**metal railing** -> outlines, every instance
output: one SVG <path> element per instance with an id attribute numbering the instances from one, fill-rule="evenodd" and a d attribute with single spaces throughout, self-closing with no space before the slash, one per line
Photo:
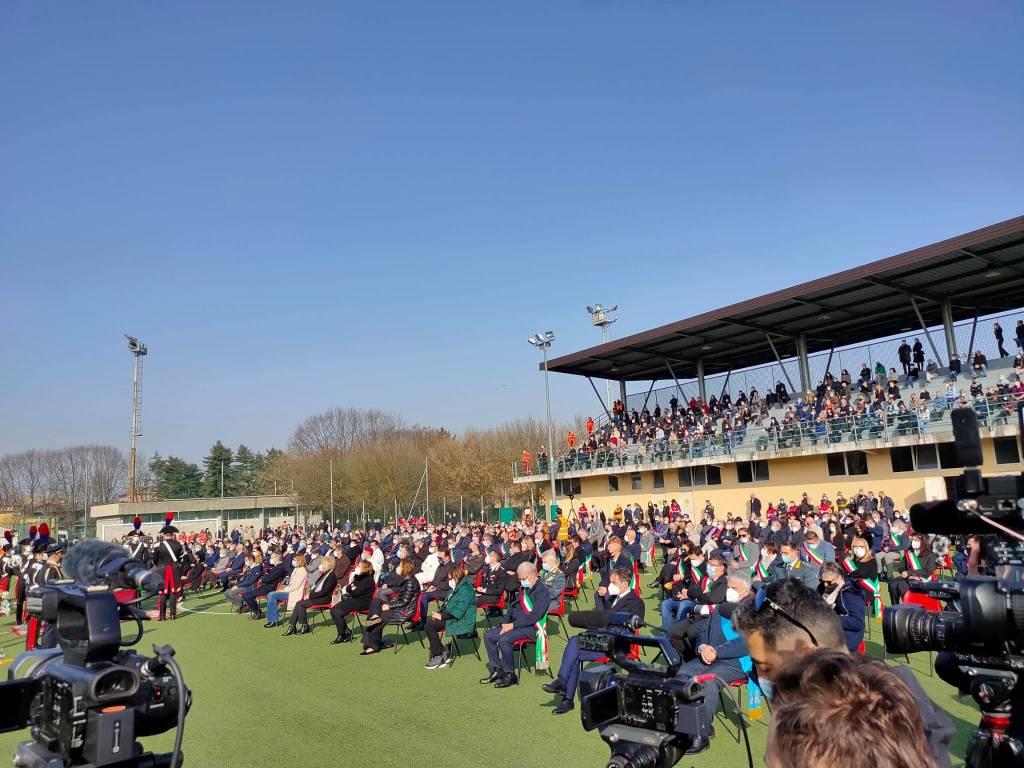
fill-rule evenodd
<path id="1" fill-rule="evenodd" d="M 892 442 L 897 439 L 932 434 L 951 433 L 952 428 L 948 414 L 954 408 L 970 404 L 977 414 L 979 427 L 983 429 L 1016 424 L 1016 401 L 1010 394 L 976 399 L 966 402 L 938 398 L 913 410 L 881 411 L 827 419 L 793 420 L 776 426 L 751 424 L 744 428 L 725 435 L 712 435 L 675 443 L 668 439 L 626 443 L 600 448 L 595 451 L 576 450 L 556 458 L 556 474 L 605 469 L 617 469 L 635 471 L 658 464 L 694 461 L 712 458 L 730 460 L 739 453 L 744 460 L 784 455 L 787 451 L 811 449 L 823 453 L 854 448 L 860 445 Z M 522 462 L 515 462 L 514 478 L 545 478 L 549 474 L 548 459 L 531 462 L 528 473 Z"/>

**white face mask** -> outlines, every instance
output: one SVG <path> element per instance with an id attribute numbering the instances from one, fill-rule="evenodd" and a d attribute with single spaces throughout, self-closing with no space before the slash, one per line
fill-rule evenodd
<path id="1" fill-rule="evenodd" d="M 610 583 L 607 589 L 608 593 L 613 596 L 618 596 L 620 593 L 620 586 L 614 583 Z"/>
<path id="2" fill-rule="evenodd" d="M 916 550 L 920 549 L 921 544 L 920 541 L 914 540 L 911 544 L 912 549 Z"/>
<path id="3" fill-rule="evenodd" d="M 527 579 L 520 579 L 520 583 L 523 588 L 528 590 L 531 586 L 530 581 Z"/>
<path id="4" fill-rule="evenodd" d="M 453 590 L 456 588 L 457 582 L 454 580 L 449 579 L 448 584 L 450 589 Z"/>
<path id="5" fill-rule="evenodd" d="M 542 569 L 549 572 L 554 570 L 555 565 L 545 560 L 542 564 Z"/>
<path id="6" fill-rule="evenodd" d="M 862 558 L 865 554 L 865 547 L 853 547 L 854 556 L 858 558 Z"/>
<path id="7" fill-rule="evenodd" d="M 733 603 L 738 603 L 741 599 L 738 591 L 730 587 L 726 592 L 726 602 Z"/>

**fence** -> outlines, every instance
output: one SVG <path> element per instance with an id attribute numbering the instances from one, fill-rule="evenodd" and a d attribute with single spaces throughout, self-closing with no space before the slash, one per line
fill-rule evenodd
<path id="1" fill-rule="evenodd" d="M 948 412 L 962 402 L 936 399 L 914 411 L 879 412 L 824 420 L 794 421 L 774 427 L 751 427 L 725 435 L 717 435 L 676 443 L 666 440 L 627 444 L 600 449 L 594 452 L 578 451 L 557 457 L 555 473 L 607 469 L 637 470 L 649 465 L 712 458 L 730 458 L 737 454 L 760 459 L 782 456 L 790 451 L 811 449 L 823 453 L 871 444 L 892 442 L 896 439 L 952 432 Z M 980 428 L 984 429 L 1015 424 L 1017 401 L 1009 394 L 989 398 L 978 398 L 969 403 L 975 410 Z M 514 472 L 516 477 L 544 478 L 549 472 L 547 459 L 530 466 L 530 473 L 526 473 L 521 462 L 516 462 Z"/>

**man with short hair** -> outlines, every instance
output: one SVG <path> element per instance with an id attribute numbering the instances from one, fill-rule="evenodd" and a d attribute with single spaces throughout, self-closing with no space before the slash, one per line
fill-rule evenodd
<path id="1" fill-rule="evenodd" d="M 281 550 L 274 546 L 269 552 L 270 567 L 262 575 L 257 584 L 242 596 L 242 603 L 249 609 L 252 620 L 262 620 L 264 616 L 256 600 L 260 597 L 265 597 L 275 590 L 288 573 L 288 567 L 283 561 Z"/>
<path id="2" fill-rule="evenodd" d="M 771 584 L 789 579 L 794 579 L 808 588 L 815 589 L 820 581 L 819 575 L 820 569 L 814 565 L 801 560 L 797 544 L 790 540 L 783 543 L 780 548 L 780 557 L 769 566 L 765 582 Z"/>
<path id="3" fill-rule="evenodd" d="M 840 621 L 834 610 L 814 591 L 793 580 L 785 580 L 763 588 L 763 594 L 741 604 L 733 611 L 732 624 L 746 639 L 748 650 L 759 680 L 773 682 L 788 662 L 796 663 L 818 648 L 848 654 Z M 951 767 L 948 752 L 949 743 L 955 731 L 949 716 L 935 705 L 924 692 L 908 667 L 900 666 L 891 669 L 908 687 L 920 710 L 931 753 L 939 768 Z M 870 734 L 864 734 L 865 739 L 871 738 Z"/>
<path id="4" fill-rule="evenodd" d="M 521 563 L 515 571 L 521 586 L 518 598 L 511 605 L 500 626 L 488 630 L 483 637 L 488 656 L 489 676 L 480 680 L 480 684 L 493 684 L 495 688 L 506 688 L 516 684 L 518 679 L 514 672 L 514 655 L 517 651 L 515 641 L 531 639 L 541 643 L 541 622 L 547 613 L 550 597 L 547 589 L 538 577 L 536 566 L 531 563 Z"/>

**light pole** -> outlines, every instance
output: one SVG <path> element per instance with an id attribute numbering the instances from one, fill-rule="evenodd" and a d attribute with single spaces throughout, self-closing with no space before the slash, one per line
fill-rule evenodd
<path id="1" fill-rule="evenodd" d="M 138 501 L 136 470 L 137 451 L 136 447 L 137 437 L 141 435 L 141 395 L 143 364 L 143 357 L 148 354 L 148 348 L 135 337 L 124 335 L 129 348 L 134 357 L 133 378 L 133 398 L 130 455 L 129 462 L 128 492 L 129 502 Z"/>
<path id="2" fill-rule="evenodd" d="M 607 308 L 600 304 L 596 304 L 592 306 L 588 305 L 586 309 L 591 316 L 592 323 L 595 327 L 599 327 L 602 332 L 603 343 L 609 342 L 609 326 L 619 319 L 610 316 L 618 309 L 617 304 Z M 612 404 L 611 381 L 606 379 L 606 400 L 609 410 Z"/>
<path id="3" fill-rule="evenodd" d="M 539 333 L 528 339 L 528 343 L 542 351 L 543 359 L 548 441 L 550 488 L 550 508 L 555 507 L 555 503 L 557 495 L 556 490 L 555 465 L 555 449 L 553 433 L 553 425 L 551 413 L 547 352 L 555 338 L 554 332 L 549 330 L 543 333 Z M 545 518 L 550 519 L 550 509 Z"/>

